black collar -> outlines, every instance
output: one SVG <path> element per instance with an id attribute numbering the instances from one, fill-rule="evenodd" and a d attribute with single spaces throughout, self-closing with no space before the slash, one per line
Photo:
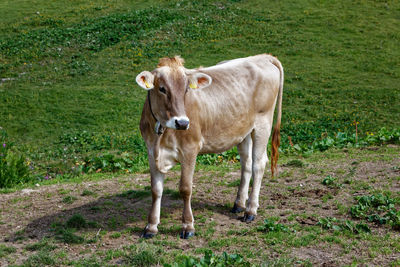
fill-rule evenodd
<path id="1" fill-rule="evenodd" d="M 152 116 L 155 120 L 156 121 L 155 128 L 155 133 L 156 131 L 157 135 L 159 135 L 163 134 L 164 130 L 164 128 L 160 123 L 159 121 L 155 116 L 152 110 L 151 102 L 150 97 L 150 91 L 149 89 L 148 94 L 147 99 L 148 97 L 148 102 L 150 110 Z"/>

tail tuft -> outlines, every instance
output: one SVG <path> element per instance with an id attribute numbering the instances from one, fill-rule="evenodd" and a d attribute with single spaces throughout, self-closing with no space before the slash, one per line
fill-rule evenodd
<path id="1" fill-rule="evenodd" d="M 279 153 L 278 149 L 280 144 L 280 123 L 275 125 L 273 132 L 271 146 L 271 169 L 272 177 L 274 177 L 277 172 L 277 162 L 279 157 Z"/>

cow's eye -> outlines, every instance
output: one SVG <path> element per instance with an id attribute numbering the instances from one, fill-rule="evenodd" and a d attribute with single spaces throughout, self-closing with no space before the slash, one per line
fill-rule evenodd
<path id="1" fill-rule="evenodd" d="M 159 87 L 159 91 L 164 94 L 166 94 L 166 89 L 163 87 Z"/>

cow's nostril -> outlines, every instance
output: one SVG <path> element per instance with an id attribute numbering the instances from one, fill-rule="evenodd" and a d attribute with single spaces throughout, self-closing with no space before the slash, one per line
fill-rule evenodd
<path id="1" fill-rule="evenodd" d="M 189 125 L 189 121 L 187 120 L 182 119 L 180 120 L 175 120 L 176 129 L 181 130 L 185 130 L 187 129 Z"/>

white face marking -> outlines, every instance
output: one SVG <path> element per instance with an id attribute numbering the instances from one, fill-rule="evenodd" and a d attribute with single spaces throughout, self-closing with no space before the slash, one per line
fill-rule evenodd
<path id="1" fill-rule="evenodd" d="M 185 116 L 178 116 L 180 117 L 174 116 L 166 122 L 166 127 L 173 129 L 177 129 L 177 122 L 187 123 L 187 128 L 185 130 L 189 129 L 189 118 Z"/>

